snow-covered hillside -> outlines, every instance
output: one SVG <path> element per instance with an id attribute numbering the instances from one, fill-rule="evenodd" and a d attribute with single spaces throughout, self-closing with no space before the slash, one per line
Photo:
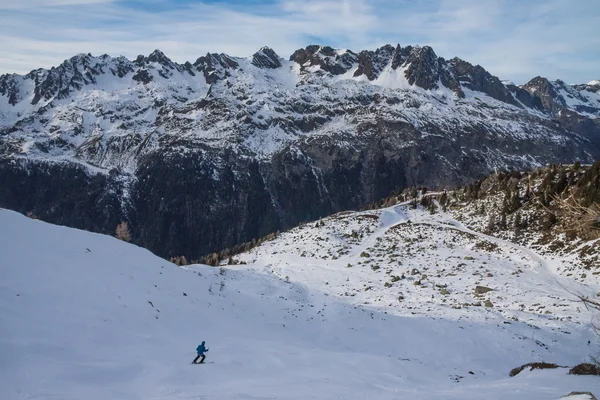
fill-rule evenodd
<path id="1" fill-rule="evenodd" d="M 557 283 L 590 295 L 600 291 L 598 283 L 579 284 L 556 274 L 544 260 L 528 250 L 469 231 L 450 217 L 397 207 L 370 212 L 340 214 L 290 231 L 240 257 L 251 263 L 220 268 L 197 265 L 179 268 L 145 250 L 109 237 L 43 223 L 6 210 L 0 210 L 0 398 L 5 399 L 281 399 L 556 399 L 573 391 L 600 392 L 598 378 L 569 376 L 566 369 L 524 372 L 509 379 L 509 370 L 527 362 L 542 360 L 570 366 L 582 361 L 597 348 L 587 342 L 595 339 L 589 328 L 591 314 L 577 305 Z M 209 365 L 190 365 L 196 345 L 207 340 Z M 474 291 L 478 285 L 494 289 L 478 296 Z"/>

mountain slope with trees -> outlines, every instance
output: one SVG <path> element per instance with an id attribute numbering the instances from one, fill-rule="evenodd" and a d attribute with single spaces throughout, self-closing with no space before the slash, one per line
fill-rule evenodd
<path id="1" fill-rule="evenodd" d="M 133 241 L 164 257 L 182 256 L 191 259 L 342 210 L 359 208 L 382 199 L 400 188 L 422 185 L 433 187 L 462 185 L 501 169 L 525 170 L 550 163 L 590 163 L 600 158 L 600 85 L 596 83 L 572 85 L 537 77 L 521 87 L 499 80 L 484 69 L 457 58 L 447 60 L 437 56 L 431 47 L 386 45 L 374 51 L 337 50 L 327 46 L 309 46 L 284 59 L 266 47 L 247 59 L 212 53 L 185 64 L 175 63 L 159 50 L 131 61 L 123 57 L 78 55 L 53 68 L 35 70 L 26 75 L 6 74 L 0 78 L 0 205 L 55 223 L 110 234 L 125 221 Z"/>

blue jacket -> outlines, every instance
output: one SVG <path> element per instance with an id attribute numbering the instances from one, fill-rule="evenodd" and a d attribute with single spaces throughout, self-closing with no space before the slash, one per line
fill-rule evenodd
<path id="1" fill-rule="evenodd" d="M 203 353 L 208 351 L 208 349 L 206 349 L 204 344 L 202 344 L 197 347 L 197 354 L 199 354 L 199 355 L 203 354 Z"/>

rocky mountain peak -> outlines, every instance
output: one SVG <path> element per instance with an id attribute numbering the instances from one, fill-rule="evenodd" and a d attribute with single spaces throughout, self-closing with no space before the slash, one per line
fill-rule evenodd
<path id="1" fill-rule="evenodd" d="M 103 60 L 107 60 L 106 56 L 110 62 L 108 67 L 110 71 L 113 75 L 117 77 L 122 78 L 129 73 L 134 72 L 134 64 L 129 60 L 123 56 L 120 56 L 116 58 L 111 58 L 108 56 L 104 55 L 101 57 Z"/>
<path id="2" fill-rule="evenodd" d="M 374 51 L 361 51 L 357 57 L 358 66 L 353 76 L 358 77 L 364 75 L 371 81 L 375 80 L 383 70 L 389 63 L 394 53 L 394 47 L 388 44 Z"/>
<path id="3" fill-rule="evenodd" d="M 92 59 L 94 59 L 94 57 L 90 54 L 92 53 L 80 53 L 64 61 L 62 65 L 66 65 L 71 64 L 71 65 L 84 64 L 89 64 Z M 54 68 L 56 67 L 51 67 Z"/>
<path id="4" fill-rule="evenodd" d="M 407 68 L 405 73 L 409 83 L 412 85 L 414 84 L 427 90 L 433 89 L 437 89 L 440 78 L 440 64 L 437 56 L 431 47 L 427 46 L 417 47 L 408 50 L 408 56 L 404 64 L 406 64 Z"/>
<path id="5" fill-rule="evenodd" d="M 524 85 L 523 86 L 524 89 L 530 92 L 533 92 L 538 90 L 549 91 L 553 90 L 552 85 L 548 79 L 540 76 L 536 76 Z"/>
<path id="6" fill-rule="evenodd" d="M 146 58 L 147 62 L 156 63 L 157 63 L 161 65 L 170 69 L 176 69 L 176 67 L 172 60 L 167 57 L 163 52 L 157 49 L 156 49 Z"/>
<path id="7" fill-rule="evenodd" d="M 586 84 L 574 85 L 570 85 L 559 79 L 554 81 L 550 81 L 546 78 L 536 77 L 523 86 L 523 89 L 538 99 L 542 105 L 544 110 L 560 119 L 568 120 L 568 124 L 571 129 L 579 129 L 583 126 L 590 126 L 587 121 L 582 124 L 581 116 L 588 116 L 594 118 L 596 123 L 600 110 L 600 86 Z M 594 140 L 599 140 L 596 136 Z"/>
<path id="8" fill-rule="evenodd" d="M 409 53 L 409 61 L 412 59 L 420 59 L 426 62 L 433 63 L 437 62 L 438 57 L 432 47 L 426 45 L 424 46 L 417 46 L 413 47 L 411 46 L 407 46 L 407 50 Z"/>
<path id="9" fill-rule="evenodd" d="M 274 69 L 278 68 L 282 66 L 280 58 L 275 51 L 268 47 L 263 47 L 257 52 L 252 56 L 252 64 L 260 68 Z"/>
<path id="10" fill-rule="evenodd" d="M 557 112 L 565 106 L 565 100 L 559 95 L 554 86 L 548 79 L 540 76 L 537 76 L 524 85 L 523 84 L 523 89 L 530 93 L 532 95 L 539 98 L 544 108 L 552 111 L 553 112 Z"/>
<path id="11" fill-rule="evenodd" d="M 30 79 L 35 83 L 34 94 L 31 104 L 36 106 L 41 100 L 50 101 L 53 99 L 63 99 L 69 96 L 72 90 L 81 90 L 85 85 L 97 83 L 97 77 L 103 74 L 108 63 L 107 59 L 93 57 L 91 54 L 84 54 L 83 53 L 72 57 L 59 65 L 48 70 L 40 69 L 32 71 L 23 78 Z"/>
<path id="12" fill-rule="evenodd" d="M 228 70 L 233 69 L 237 69 L 239 66 L 238 62 L 226 54 L 208 53 L 206 55 L 197 59 L 193 64 L 197 71 L 203 73 L 207 84 L 213 84 L 220 80 L 224 79 L 230 75 Z"/>
<path id="13" fill-rule="evenodd" d="M 398 44 L 394 49 L 391 58 L 391 66 L 394 70 L 403 65 L 406 61 L 412 50 L 412 46 L 408 46 L 404 49 Z M 389 47 L 392 48 L 392 46 Z"/>
<path id="14" fill-rule="evenodd" d="M 448 61 L 452 68 L 455 76 L 461 86 L 470 90 L 485 93 L 491 97 L 506 103 L 519 106 L 519 104 L 513 97 L 510 90 L 496 77 L 491 74 L 479 65 L 474 65 L 459 58 L 454 58 Z M 520 91 L 515 85 L 515 92 Z"/>
<path id="15" fill-rule="evenodd" d="M 340 75 L 345 73 L 352 68 L 358 59 L 357 55 L 351 51 L 347 50 L 336 50 L 329 46 L 311 45 L 303 49 L 296 50 L 291 56 L 289 60 L 300 64 L 303 71 L 310 67 L 319 67 L 322 71 L 331 73 L 333 75 Z"/>
<path id="16" fill-rule="evenodd" d="M 592 80 L 586 84 L 578 85 L 574 85 L 576 89 L 583 90 L 593 93 L 600 93 L 600 80 Z"/>

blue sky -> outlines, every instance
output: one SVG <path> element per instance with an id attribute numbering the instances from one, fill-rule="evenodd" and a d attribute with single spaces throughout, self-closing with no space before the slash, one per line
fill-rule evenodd
<path id="1" fill-rule="evenodd" d="M 573 83 L 581 83 L 600 78 L 600 8 L 596 0 L 267 0 L 0 0 L 0 73 L 14 72 L 26 73 L 35 68 L 53 66 L 78 53 L 122 55 L 132 58 L 140 54 L 148 54 L 158 47 L 176 62 L 192 61 L 207 52 L 222 52 L 236 56 L 248 56 L 265 45 L 273 48 L 280 56 L 287 58 L 296 49 L 311 44 L 323 44 L 355 50 L 374 49 L 386 43 L 405 45 L 431 45 L 438 55 L 448 58 L 457 56 L 475 64 L 479 64 L 495 75 L 521 84 L 538 75 Z"/>

